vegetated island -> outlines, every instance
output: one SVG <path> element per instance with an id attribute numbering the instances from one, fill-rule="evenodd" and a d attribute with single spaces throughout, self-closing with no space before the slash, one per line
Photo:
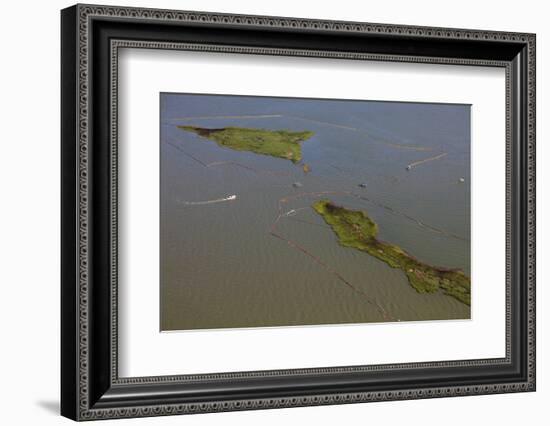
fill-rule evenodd
<path id="1" fill-rule="evenodd" d="M 239 151 L 248 151 L 260 154 L 286 159 L 296 163 L 300 161 L 302 157 L 300 143 L 308 139 L 313 136 L 314 132 L 307 131 L 269 130 L 263 129 L 232 127 L 218 128 L 211 129 L 192 126 L 186 126 L 182 125 L 177 127 L 188 132 L 192 132 L 215 142 L 220 146 L 225 147 Z"/>
<path id="2" fill-rule="evenodd" d="M 434 293 L 441 289 L 445 293 L 470 306 L 470 279 L 460 270 L 434 267 L 417 260 L 399 247 L 376 239 L 378 232 L 378 226 L 365 212 L 346 209 L 327 200 L 320 200 L 313 204 L 314 210 L 322 216 L 326 223 L 330 226 L 337 236 L 340 244 L 345 247 L 351 247 L 365 252 L 378 259 L 383 261 L 393 268 L 398 268 L 404 271 L 411 285 L 418 293 Z"/>

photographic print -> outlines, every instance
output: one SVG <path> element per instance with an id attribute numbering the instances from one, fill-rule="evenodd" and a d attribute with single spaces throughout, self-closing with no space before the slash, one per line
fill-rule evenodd
<path id="1" fill-rule="evenodd" d="M 160 331 L 233 328 L 470 319 L 471 298 L 470 237 L 470 134 L 471 106 L 464 104 L 453 104 L 172 93 L 160 93 Z"/>

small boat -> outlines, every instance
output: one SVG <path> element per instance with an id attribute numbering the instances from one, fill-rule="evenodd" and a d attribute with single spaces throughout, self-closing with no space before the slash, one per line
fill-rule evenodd
<path id="1" fill-rule="evenodd" d="M 228 196 L 226 199 L 227 201 L 234 200 L 237 198 L 236 195 L 230 195 L 232 196 Z"/>
<path id="2" fill-rule="evenodd" d="M 358 186 L 362 188 L 366 188 L 367 186 L 367 184 L 365 183 L 360 183 Z"/>
<path id="3" fill-rule="evenodd" d="M 466 182 L 465 181 L 465 178 L 461 177 L 460 179 L 459 177 L 459 182 L 462 183 Z"/>

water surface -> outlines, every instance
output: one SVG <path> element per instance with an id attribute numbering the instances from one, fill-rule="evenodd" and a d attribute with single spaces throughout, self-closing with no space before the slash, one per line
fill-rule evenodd
<path id="1" fill-rule="evenodd" d="M 357 250 L 340 246 L 333 232 L 309 206 L 318 198 L 328 198 L 348 208 L 365 210 L 379 225 L 379 239 L 398 245 L 423 262 L 438 266 L 462 269 L 470 275 L 470 106 L 461 105 L 174 94 L 162 93 L 161 98 L 160 148 L 161 152 L 161 330 L 172 330 L 377 322 L 386 320 L 380 310 L 388 312 L 395 321 L 470 318 L 470 307 L 444 294 L 418 294 L 409 284 L 403 272 Z M 216 143 L 177 128 L 178 124 L 217 128 L 232 126 L 316 132 L 314 136 L 302 144 L 302 161 L 310 166 L 312 172 L 304 173 L 301 167 L 287 160 L 219 147 Z M 281 210 L 297 212 L 279 219 L 275 229 L 286 241 L 269 234 Z M 422 163 L 408 171 L 407 165 L 442 154 L 447 154 L 436 160 Z M 234 195 L 237 200 L 210 204 L 200 203 Z M 339 273 L 359 291 L 346 286 L 331 271 Z"/>

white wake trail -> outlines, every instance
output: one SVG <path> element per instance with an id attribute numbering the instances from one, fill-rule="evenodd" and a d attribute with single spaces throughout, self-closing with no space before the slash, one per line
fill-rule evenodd
<path id="1" fill-rule="evenodd" d="M 230 196 L 223 198 L 213 200 L 203 201 L 178 201 L 178 203 L 185 205 L 205 205 L 212 204 L 229 201 L 232 201 L 236 199 L 236 195 L 230 195 Z"/>

